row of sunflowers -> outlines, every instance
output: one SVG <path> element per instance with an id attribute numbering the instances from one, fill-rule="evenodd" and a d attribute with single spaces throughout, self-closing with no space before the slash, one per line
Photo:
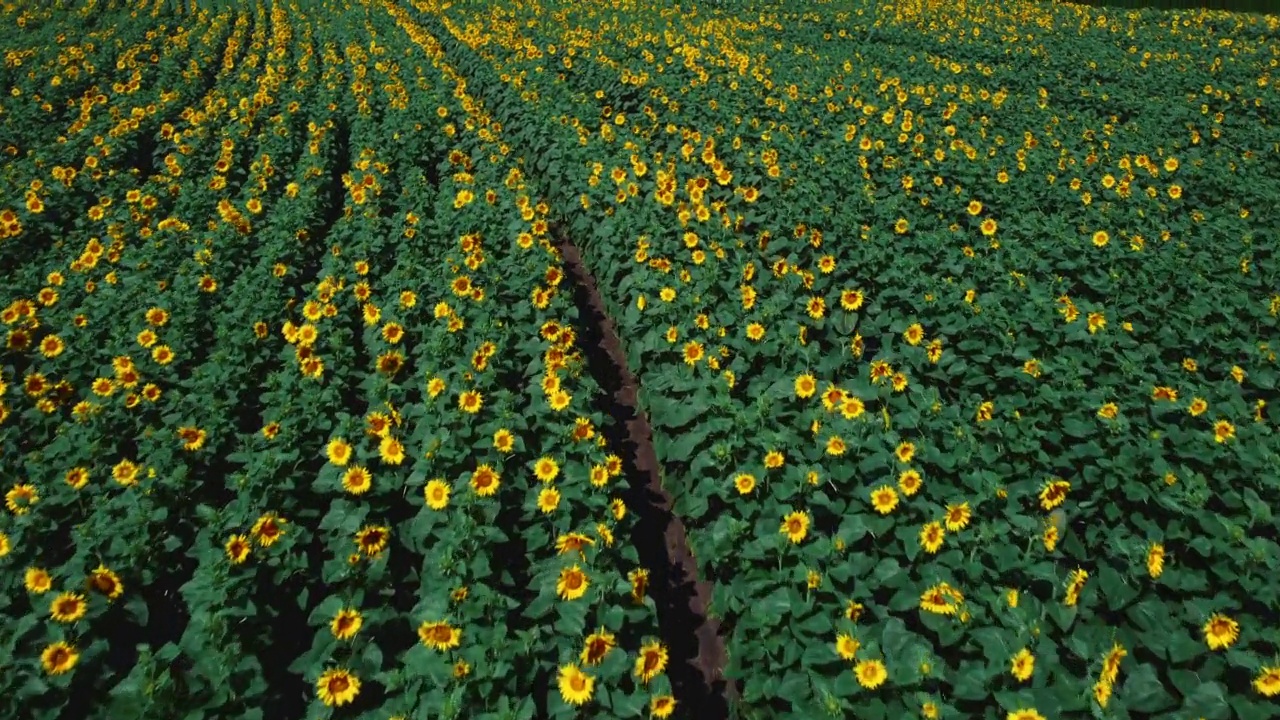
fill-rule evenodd
<path id="1" fill-rule="evenodd" d="M 283 717 L 564 717 L 589 699 L 611 715 L 668 717 L 676 707 L 648 580 L 632 541 L 637 516 L 626 504 L 624 465 L 585 358 L 565 269 L 549 234 L 549 215 L 510 140 L 418 20 L 392 4 L 349 0 L 244 2 L 213 9 L 171 0 L 90 0 L 72 9 L 4 4 L 0 136 L 4 144 L 0 311 L 0 471 L 6 502 L 0 514 L 0 715 L 32 718 Z"/>
<path id="2" fill-rule="evenodd" d="M 534 182 L 594 273 L 640 386 L 668 490 L 674 494 L 728 645 L 732 708 L 737 717 L 978 717 L 1029 720 L 1070 716 L 1268 718 L 1280 711 L 1280 571 L 1273 500 L 1280 485 L 1280 441 L 1275 428 L 1280 266 L 1275 250 L 1280 167 L 1275 140 L 1276 18 L 1209 11 L 1158 13 L 1009 0 L 685 4 L 540 0 L 412 0 L 416 12 L 525 156 Z"/>

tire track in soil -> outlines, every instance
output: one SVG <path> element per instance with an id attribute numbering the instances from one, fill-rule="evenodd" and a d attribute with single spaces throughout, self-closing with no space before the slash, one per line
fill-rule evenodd
<path id="1" fill-rule="evenodd" d="M 688 543 L 683 522 L 673 511 L 673 499 L 662 485 L 659 462 L 652 441 L 652 429 L 646 415 L 638 408 L 638 383 L 626 364 L 626 356 L 614 322 L 608 315 L 598 287 L 579 250 L 561 227 L 552 225 L 552 237 L 572 284 L 573 299 L 578 310 L 577 324 L 589 370 L 603 390 L 600 409 L 614 421 L 605 432 L 610 444 L 624 459 L 624 472 L 630 486 L 626 504 L 639 517 L 631 539 L 644 566 L 650 571 L 649 593 L 656 603 L 660 631 L 671 655 L 668 675 L 680 715 L 707 720 L 729 718 L 729 706 L 737 699 L 736 686 L 725 681 L 724 670 L 728 660 L 719 620 L 707 616 L 712 594 L 712 582 L 701 579 Z"/>

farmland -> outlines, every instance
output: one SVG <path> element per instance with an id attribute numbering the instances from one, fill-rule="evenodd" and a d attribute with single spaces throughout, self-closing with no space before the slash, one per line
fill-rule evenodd
<path id="1" fill-rule="evenodd" d="M 1279 21 L 1251 13 L 1122 11 L 1049 2 L 816 0 L 752 4 L 451 0 L 194 1 L 84 0 L 60 6 L 1 4 L 0 187 L 0 716 L 42 718 L 985 718 L 1271 718 L 1280 712 L 1280 435 L 1280 236 Z"/>

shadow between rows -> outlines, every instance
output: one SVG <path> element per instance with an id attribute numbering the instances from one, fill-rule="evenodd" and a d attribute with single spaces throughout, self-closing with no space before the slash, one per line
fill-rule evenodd
<path id="1" fill-rule="evenodd" d="M 572 297 L 578 311 L 576 327 L 589 371 L 603 390 L 598 403 L 600 411 L 613 420 L 603 431 L 611 446 L 622 457 L 628 486 L 625 503 L 639 517 L 631 538 L 643 565 L 651 572 L 649 590 L 657 608 L 659 627 L 672 659 L 668 673 L 681 715 L 708 720 L 727 718 L 735 687 L 724 678 L 727 656 L 718 620 L 708 617 L 713 585 L 699 577 L 698 567 L 687 542 L 684 524 L 672 511 L 672 496 L 662 487 L 660 468 L 652 441 L 652 429 L 645 414 L 638 407 L 638 383 L 626 364 L 626 356 L 612 319 L 608 316 L 595 279 L 583 261 L 580 250 L 560 227 L 552 227 L 553 237 L 571 284 Z"/>

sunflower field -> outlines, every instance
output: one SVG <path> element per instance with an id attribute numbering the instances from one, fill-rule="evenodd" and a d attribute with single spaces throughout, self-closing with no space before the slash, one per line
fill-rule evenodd
<path id="1" fill-rule="evenodd" d="M 57 3 L 0 2 L 0 491 L 0 716 L 19 718 L 479 718 L 990 718 L 1272 718 L 1280 714 L 1280 143 L 1280 18 L 1243 12 L 1120 10 L 1035 0 L 731 0 L 669 4 L 619 0 L 69 0 Z"/>

